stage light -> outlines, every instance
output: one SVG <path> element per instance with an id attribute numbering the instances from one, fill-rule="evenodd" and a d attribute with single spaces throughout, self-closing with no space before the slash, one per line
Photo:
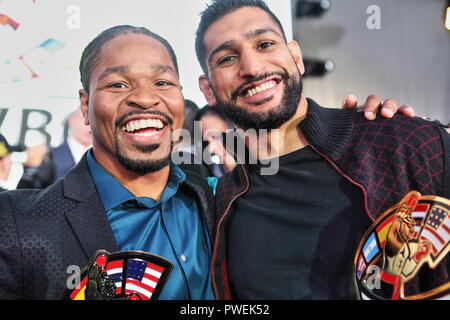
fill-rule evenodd
<path id="1" fill-rule="evenodd" d="M 331 7 L 331 2 L 328 0 L 315 1 L 305 0 L 298 0 L 296 7 L 296 15 L 298 18 L 305 17 L 319 17 Z"/>
<path id="2" fill-rule="evenodd" d="M 335 67 L 335 66 L 334 62 L 330 59 L 323 60 L 311 59 L 305 58 L 307 59 L 303 59 L 305 70 L 303 77 L 320 76 L 322 76 L 333 71 Z"/>

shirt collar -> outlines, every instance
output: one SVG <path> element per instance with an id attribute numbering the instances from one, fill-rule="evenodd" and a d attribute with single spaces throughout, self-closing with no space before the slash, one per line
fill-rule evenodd
<path id="1" fill-rule="evenodd" d="M 162 193 L 160 201 L 155 200 L 147 197 L 136 197 L 132 192 L 127 189 L 118 181 L 97 163 L 94 157 L 91 149 L 87 154 L 87 163 L 94 182 L 105 209 L 107 211 L 130 200 L 135 200 L 147 207 L 153 207 L 165 202 L 171 198 L 176 194 L 181 183 L 185 181 L 186 177 L 185 173 L 177 166 L 172 162 L 170 162 L 171 169 L 170 172 L 168 182 Z"/>

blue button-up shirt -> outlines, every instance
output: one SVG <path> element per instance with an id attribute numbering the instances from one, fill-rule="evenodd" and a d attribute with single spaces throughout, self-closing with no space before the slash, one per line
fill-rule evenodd
<path id="1" fill-rule="evenodd" d="M 120 250 L 141 250 L 158 255 L 172 262 L 174 266 L 170 277 L 162 291 L 159 299 L 214 299 L 211 285 L 209 269 L 210 255 L 210 241 L 203 218 L 199 214 L 196 202 L 179 190 L 179 186 L 185 179 L 185 173 L 178 167 L 172 163 L 168 182 L 162 193 L 160 201 L 145 197 L 137 197 L 122 185 L 96 162 L 91 151 L 89 151 L 87 157 L 88 166 L 109 220 L 117 243 Z"/>

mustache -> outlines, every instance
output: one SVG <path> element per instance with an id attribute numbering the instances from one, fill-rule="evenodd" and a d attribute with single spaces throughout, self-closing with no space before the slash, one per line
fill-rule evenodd
<path id="1" fill-rule="evenodd" d="M 123 121 L 127 118 L 131 116 L 138 115 L 154 115 L 163 117 L 170 127 L 171 126 L 173 125 L 174 121 L 172 117 L 162 112 L 155 110 L 151 110 L 143 112 L 144 111 L 138 110 L 134 110 L 129 112 L 128 112 L 120 116 L 116 119 L 115 124 L 116 127 L 120 127 Z"/>
<path id="2" fill-rule="evenodd" d="M 274 71 L 276 72 L 269 72 L 271 73 L 266 72 L 254 77 L 249 79 L 237 87 L 231 94 L 231 99 L 232 101 L 236 101 L 241 91 L 247 86 L 255 82 L 257 82 L 273 76 L 279 76 L 285 81 L 289 78 L 289 74 L 286 72 L 278 71 Z"/>

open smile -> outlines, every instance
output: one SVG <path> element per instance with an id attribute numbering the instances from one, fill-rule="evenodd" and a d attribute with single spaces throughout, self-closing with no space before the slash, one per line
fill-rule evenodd
<path id="1" fill-rule="evenodd" d="M 273 80 L 269 80 L 259 85 L 246 89 L 246 91 L 244 94 L 245 97 L 251 97 L 261 92 L 263 92 L 272 88 L 276 86 L 277 84 L 277 82 Z"/>
<path id="2" fill-rule="evenodd" d="M 250 84 L 246 85 L 238 91 L 238 95 L 245 101 L 250 103 L 254 103 L 264 99 L 270 98 L 277 90 L 279 83 L 283 80 L 281 76 L 276 75 L 276 76 L 267 77 L 263 79 L 258 81 L 254 81 Z"/>
<path id="3" fill-rule="evenodd" d="M 240 97 L 246 101 L 251 103 L 259 100 L 266 99 L 272 96 L 276 92 L 278 85 L 283 79 L 281 74 L 273 74 L 265 74 L 260 76 L 255 79 L 250 83 L 244 84 L 242 85 L 235 91 L 234 96 L 235 98 Z"/>
<path id="4" fill-rule="evenodd" d="M 150 136 L 154 135 L 164 128 L 164 123 L 159 119 L 139 119 L 137 120 L 132 120 L 126 123 L 121 129 L 129 133 L 144 136 Z"/>
<path id="5" fill-rule="evenodd" d="M 120 126 L 121 132 L 123 132 L 125 137 L 130 140 L 134 143 L 141 144 L 157 143 L 161 142 L 164 133 L 169 126 L 168 122 L 162 117 L 151 115 L 136 115 L 138 116 L 133 116 L 125 120 Z"/>

